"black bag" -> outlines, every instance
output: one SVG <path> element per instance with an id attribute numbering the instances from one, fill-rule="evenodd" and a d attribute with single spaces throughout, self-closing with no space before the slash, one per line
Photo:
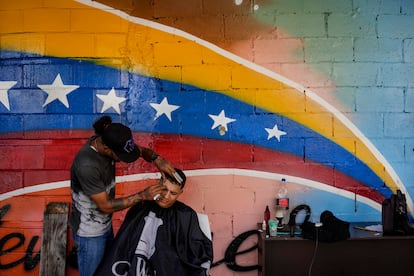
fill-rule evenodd
<path id="1" fill-rule="evenodd" d="M 320 227 L 316 227 L 314 223 L 310 222 L 306 222 L 302 224 L 302 234 L 304 239 L 317 240 L 321 242 L 332 242 L 346 240 L 350 237 L 349 225 L 350 226 L 349 222 L 343 221 L 335 217 L 332 212 L 326 210 L 321 213 L 320 220 L 322 224 Z"/>
<path id="2" fill-rule="evenodd" d="M 399 190 L 397 190 L 397 193 L 390 196 L 390 198 L 385 199 L 382 203 L 382 218 L 383 234 L 384 236 L 399 235 L 414 235 L 414 229 L 410 225 L 407 210 L 406 199 L 405 195 Z"/>

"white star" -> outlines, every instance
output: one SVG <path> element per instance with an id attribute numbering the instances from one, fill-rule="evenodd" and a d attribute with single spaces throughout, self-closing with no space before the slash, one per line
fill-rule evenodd
<path id="1" fill-rule="evenodd" d="M 68 108 L 69 108 L 69 104 L 67 99 L 67 95 L 77 88 L 79 88 L 79 86 L 75 85 L 64 85 L 61 78 L 60 74 L 58 74 L 55 79 L 51 85 L 38 85 L 38 87 L 48 94 L 48 96 L 45 102 L 42 107 L 44 107 L 51 102 L 57 99 Z"/>
<path id="2" fill-rule="evenodd" d="M 287 133 L 283 131 L 279 130 L 277 124 L 275 124 L 273 128 L 273 129 L 266 128 L 264 129 L 268 132 L 268 136 L 267 140 L 272 139 L 270 138 L 275 137 L 280 143 L 280 136 L 282 135 L 286 135 Z"/>
<path id="3" fill-rule="evenodd" d="M 107 95 L 103 95 L 99 94 L 96 95 L 99 99 L 103 101 L 104 104 L 103 105 L 101 111 L 101 113 L 105 112 L 107 110 L 112 107 L 118 114 L 122 113 L 120 111 L 119 105 L 123 102 L 126 101 L 126 98 L 122 97 L 117 97 L 115 91 L 114 87 L 112 87 L 112 88 L 108 93 Z"/>
<path id="4" fill-rule="evenodd" d="M 168 102 L 168 100 L 165 96 L 164 98 L 160 104 L 150 103 L 150 104 L 157 112 L 154 119 L 155 120 L 162 115 L 165 114 L 170 121 L 172 121 L 171 117 L 171 113 L 180 107 L 181 106 L 174 105 L 170 105 Z"/>
<path id="5" fill-rule="evenodd" d="M 8 90 L 12 87 L 18 82 L 15 81 L 0 81 L 0 102 L 10 111 L 9 99 L 8 94 Z"/>
<path id="6" fill-rule="evenodd" d="M 222 110 L 219 115 L 214 115 L 208 114 L 211 119 L 213 119 L 214 123 L 211 129 L 213 129 L 220 126 L 224 127 L 225 132 L 226 131 L 228 130 L 227 125 L 229 123 L 236 121 L 235 119 L 229 118 L 225 116 L 225 114 L 224 110 Z"/>

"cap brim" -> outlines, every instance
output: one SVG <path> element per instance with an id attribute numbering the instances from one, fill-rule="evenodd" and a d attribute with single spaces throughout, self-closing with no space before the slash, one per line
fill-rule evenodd
<path id="1" fill-rule="evenodd" d="M 134 150 L 128 153 L 123 151 L 115 151 L 113 150 L 120 160 L 124 162 L 129 163 L 136 161 L 140 156 L 140 152 L 137 145 L 135 144 Z"/>

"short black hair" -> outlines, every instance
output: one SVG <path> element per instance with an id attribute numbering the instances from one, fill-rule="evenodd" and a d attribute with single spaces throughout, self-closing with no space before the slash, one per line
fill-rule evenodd
<path id="1" fill-rule="evenodd" d="M 186 181 L 186 176 L 183 171 L 177 168 L 174 168 L 175 170 L 180 176 L 183 180 L 183 181 L 184 182 L 180 183 L 176 180 L 174 176 L 167 174 L 165 174 L 167 179 L 172 183 L 179 185 L 181 189 L 183 189 L 185 185 Z"/>

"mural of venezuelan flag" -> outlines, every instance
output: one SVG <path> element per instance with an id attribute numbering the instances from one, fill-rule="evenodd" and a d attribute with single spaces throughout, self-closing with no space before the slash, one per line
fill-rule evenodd
<path id="1" fill-rule="evenodd" d="M 380 221 L 381 201 L 398 188 L 406 191 L 398 176 L 378 151 L 345 116 L 309 90 L 290 80 L 190 34 L 173 28 L 129 15 L 96 2 L 63 0 L 58 2 L 36 1 L 15 1 L 2 4 L 2 24 L 0 28 L 1 49 L 0 56 L 0 143 L 1 148 L 0 221 L 0 238 L 2 242 L 17 235 L 10 230 L 21 227 L 17 221 L 27 218 L 24 232 L 34 236 L 26 241 L 26 252 L 1 256 L 1 270 L 24 263 L 25 272 L 30 271 L 38 262 L 39 243 L 37 239 L 41 234 L 42 211 L 47 201 L 58 199 L 69 200 L 69 168 L 74 155 L 92 131 L 91 123 L 104 113 L 131 126 L 138 144 L 152 146 L 165 157 L 184 169 L 194 184 L 231 196 L 233 192 L 229 181 L 252 182 L 259 188 L 271 182 L 279 183 L 282 178 L 287 178 L 292 204 L 308 203 L 316 215 L 327 208 L 347 221 Z M 152 165 L 139 162 L 129 165 L 121 165 L 118 169 L 118 182 L 145 185 L 145 180 L 159 177 Z M 182 196 L 198 210 L 204 210 L 198 199 Z M 217 210 L 230 207 L 214 201 Z M 11 273 L 23 276 L 22 266 Z M 120 192 L 128 194 L 129 185 L 125 185 Z M 412 199 L 408 196 L 409 209 L 413 210 Z M 219 251 L 216 259 L 224 254 Z"/>
<path id="2" fill-rule="evenodd" d="M 67 136 L 86 138 L 85 130 L 90 130 L 92 121 L 102 114 L 109 114 L 130 126 L 140 142 L 152 141 L 157 148 L 173 152 L 168 158 L 174 163 L 180 164 L 190 174 L 226 174 L 254 175 L 260 178 L 287 179 L 292 183 L 317 189 L 319 193 L 312 194 L 317 210 L 319 200 L 334 196 L 343 201 L 360 201 L 366 210 L 361 217 L 347 219 L 379 219 L 380 202 L 398 188 L 404 191 L 404 187 L 390 165 L 350 121 L 311 91 L 275 73 L 258 66 L 187 33 L 149 21 L 132 17 L 94 1 L 65 1 L 37 6 L 37 1 L 18 1 L 5 7 L 8 18 L 24 18 L 24 24 L 15 19 L 3 29 L 1 55 L 2 59 L 1 74 L 1 136 L 5 138 L 27 137 L 34 134 L 60 138 Z M 2 185 L 0 199 L 7 199 L 14 195 L 27 192 L 27 188 Z M 141 173 L 151 168 L 132 165 L 125 170 L 130 175 Z M 66 179 L 45 175 L 40 184 Z M 25 156 L 36 162 L 36 153 Z M 55 183 L 68 186 L 68 181 Z M 408 198 L 410 211 L 413 201 Z"/>

